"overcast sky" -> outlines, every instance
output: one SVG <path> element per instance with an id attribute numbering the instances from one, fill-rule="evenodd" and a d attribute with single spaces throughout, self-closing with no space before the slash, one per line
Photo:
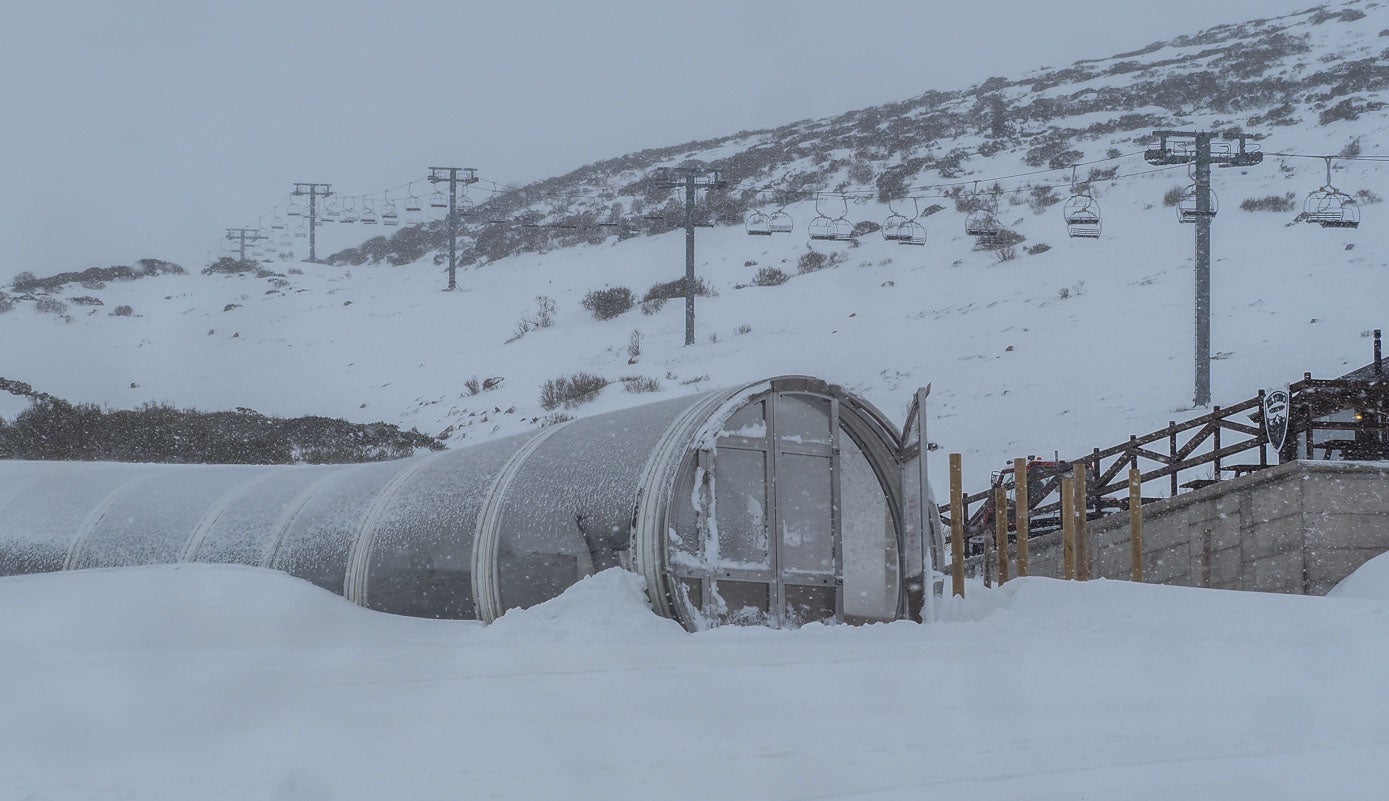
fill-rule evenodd
<path id="1" fill-rule="evenodd" d="M 500 2 L 493 0 L 276 2 L 33 2 L 8 4 L 0 37 L 0 84 L 4 103 L 0 278 L 28 269 L 43 274 L 160 256 L 196 267 L 228 226 L 252 223 L 297 181 L 327 181 L 348 195 L 378 190 L 423 175 L 430 165 L 472 166 L 496 181 L 528 181 L 629 151 L 827 115 L 1039 67 L 1108 55 L 1223 22 L 1280 15 L 1307 6 L 1310 0 L 1168 0 L 1150 4 L 1114 0 L 853 2 L 736 0 L 713 2 Z"/>

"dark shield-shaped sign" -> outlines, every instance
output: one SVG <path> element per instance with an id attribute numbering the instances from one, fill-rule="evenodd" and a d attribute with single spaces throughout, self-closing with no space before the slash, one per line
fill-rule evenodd
<path id="1" fill-rule="evenodd" d="M 1268 440 L 1276 452 L 1281 452 L 1287 436 L 1288 428 L 1290 404 L 1290 395 L 1286 389 L 1277 389 L 1265 392 L 1263 410 L 1263 423 Z"/>

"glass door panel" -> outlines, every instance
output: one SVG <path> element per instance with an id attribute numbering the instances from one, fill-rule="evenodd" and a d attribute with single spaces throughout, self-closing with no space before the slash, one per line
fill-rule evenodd
<path id="1" fill-rule="evenodd" d="M 780 537 L 780 565 L 783 578 L 793 581 L 796 575 L 832 576 L 836 574 L 833 509 L 832 458 L 780 452 L 778 456 L 778 493 L 777 518 Z"/>
<path id="2" fill-rule="evenodd" d="M 886 492 L 866 456 L 852 439 L 846 435 L 841 437 L 840 468 L 840 502 L 843 551 L 844 616 L 848 623 L 895 619 L 896 614 L 899 566 L 893 517 Z"/>
<path id="3" fill-rule="evenodd" d="M 763 451 L 726 448 L 719 448 L 716 459 L 715 500 L 716 548 L 709 553 L 711 568 L 770 569 L 771 562 L 768 538 L 766 456 Z"/>

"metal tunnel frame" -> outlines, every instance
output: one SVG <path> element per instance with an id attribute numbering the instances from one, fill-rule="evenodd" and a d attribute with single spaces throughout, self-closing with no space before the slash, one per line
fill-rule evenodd
<path id="1" fill-rule="evenodd" d="M 105 567 L 193 562 L 242 564 L 282 570 L 374 610 L 423 617 L 493 620 L 509 609 L 548 601 L 588 574 L 620 565 L 645 577 L 652 608 L 694 630 L 731 622 L 792 626 L 814 621 L 869 622 L 922 617 L 925 560 L 940 531 L 928 493 L 914 492 L 899 430 L 878 409 L 836 386 L 808 376 L 786 376 L 578 419 L 533 432 L 391 462 L 327 466 L 168 465 L 0 461 L 0 575 Z"/>

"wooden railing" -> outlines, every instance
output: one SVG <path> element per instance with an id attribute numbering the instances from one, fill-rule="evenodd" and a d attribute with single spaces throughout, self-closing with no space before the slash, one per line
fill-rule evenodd
<path id="1" fill-rule="evenodd" d="M 1227 472 L 1235 477 L 1270 466 L 1269 442 L 1261 420 L 1265 392 L 1261 390 L 1255 397 L 1227 407 L 1215 406 L 1210 412 L 1180 423 L 1171 420 L 1165 428 L 1065 461 L 1029 463 L 1027 515 L 1035 532 L 1046 531 L 1047 515 L 1060 513 L 1060 483 L 1080 466 L 1087 473 L 1085 507 L 1090 518 L 1129 507 L 1127 470 L 1139 468 L 1143 483 L 1166 479 L 1168 495 L 1174 496 L 1184 489 L 1195 489 L 1221 480 Z M 1296 459 L 1299 437 L 1304 438 L 1306 453 L 1314 452 L 1313 433 L 1320 430 L 1373 430 L 1379 433 L 1375 442 L 1389 442 L 1389 381 L 1375 380 L 1313 379 L 1308 374 L 1288 388 L 1293 399 L 1283 457 Z M 965 530 L 968 536 L 987 534 L 994 525 L 995 486 L 1015 490 L 1015 478 L 1009 470 L 998 476 L 989 489 L 963 496 L 963 507 L 967 512 Z M 1336 422 L 1319 419 L 1347 409 L 1373 409 L 1376 416 L 1372 421 Z M 1210 472 L 1182 483 L 1181 474 L 1210 465 Z M 1257 456 L 1238 464 L 1228 464 L 1230 458 L 1257 451 Z M 940 508 L 948 525 L 956 512 L 948 504 Z M 1009 529 L 1013 529 L 1018 511 L 1009 507 Z M 1144 504 L 1158 498 L 1143 496 Z M 1279 454 L 1273 455 L 1273 464 L 1280 462 Z"/>

